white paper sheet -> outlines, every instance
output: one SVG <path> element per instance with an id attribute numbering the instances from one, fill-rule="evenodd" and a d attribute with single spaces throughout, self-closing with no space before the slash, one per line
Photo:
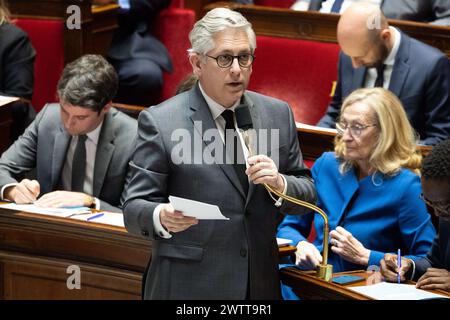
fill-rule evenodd
<path id="1" fill-rule="evenodd" d="M 85 207 L 67 208 L 44 208 L 36 206 L 32 204 L 19 205 L 14 203 L 9 203 L 7 204 L 0 204 L 0 208 L 4 208 L 19 211 L 48 215 L 62 217 L 68 217 L 72 215 L 86 213 L 90 212 L 89 208 Z"/>
<path id="2" fill-rule="evenodd" d="M 0 106 L 1 106 L 5 105 L 11 102 L 19 100 L 20 99 L 16 97 L 12 97 L 0 95 Z"/>
<path id="3" fill-rule="evenodd" d="M 185 216 L 189 216 L 204 220 L 229 220 L 229 218 L 225 217 L 221 212 L 218 206 L 187 199 L 173 196 L 169 196 L 169 201 L 177 211 L 181 211 Z"/>
<path id="4" fill-rule="evenodd" d="M 373 285 L 349 287 L 347 288 L 378 300 L 417 300 L 426 299 L 441 298 L 445 298 L 449 299 L 448 297 L 415 288 L 415 285 L 407 284 L 402 284 L 382 282 Z"/>
<path id="5" fill-rule="evenodd" d="M 290 245 L 293 241 L 289 239 L 281 238 L 276 238 L 277 242 L 277 243 L 279 247 L 284 246 Z"/>
<path id="6" fill-rule="evenodd" d="M 121 213 L 116 213 L 104 211 L 100 211 L 102 212 L 98 212 L 88 215 L 79 215 L 71 217 L 73 219 L 86 221 L 105 224 L 114 226 L 125 227 L 124 225 L 124 221 L 123 214 Z M 94 216 L 101 214 L 102 214 L 102 216 L 92 219 Z"/>
<path id="7" fill-rule="evenodd" d="M 299 128 L 312 130 L 329 132 L 332 133 L 337 133 L 337 130 L 332 128 L 319 127 L 317 126 L 305 124 L 304 123 L 296 122 L 296 127 Z"/>

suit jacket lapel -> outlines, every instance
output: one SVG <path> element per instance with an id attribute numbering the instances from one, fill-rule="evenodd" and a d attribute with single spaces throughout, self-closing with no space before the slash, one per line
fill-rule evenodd
<path id="1" fill-rule="evenodd" d="M 391 78 L 389 86 L 390 91 L 391 91 L 399 97 L 400 97 L 408 75 L 409 73 L 410 67 L 408 62 L 409 58 L 410 44 L 410 40 L 405 34 L 401 33 L 401 41 L 399 49 L 396 56 Z"/>
<path id="2" fill-rule="evenodd" d="M 93 188 L 93 192 L 95 197 L 99 197 L 104 182 L 108 167 L 115 149 L 114 141 L 115 137 L 115 132 L 114 123 L 112 117 L 112 113 L 116 111 L 110 110 L 106 115 L 104 119 L 101 131 L 99 137 L 95 159 L 94 170 Z"/>
<path id="3" fill-rule="evenodd" d="M 217 129 L 208 106 L 202 95 L 198 85 L 196 85 L 195 88 L 190 91 L 190 100 L 189 102 L 192 113 L 190 117 L 193 122 L 194 128 L 197 132 L 197 133 L 201 135 L 203 144 L 207 148 L 211 148 L 203 138 L 205 131 L 209 129 Z M 243 197 L 246 198 L 246 196 L 236 173 L 234 170 L 233 166 L 225 164 L 219 164 L 220 169 L 222 170 L 230 181 Z M 226 155 L 225 147 L 222 143 L 222 154 Z"/>
<path id="4" fill-rule="evenodd" d="M 64 130 L 61 125 L 59 132 L 55 136 L 52 157 L 51 183 L 51 187 L 47 192 L 55 190 L 57 186 L 60 181 L 62 168 L 65 161 L 68 147 L 69 143 L 71 139 L 70 135 Z"/>
<path id="5" fill-rule="evenodd" d="M 343 177 L 336 182 L 341 186 L 345 186 L 345 188 L 340 188 L 341 193 L 342 191 L 343 199 L 342 208 L 335 220 L 338 226 L 339 225 L 348 209 L 349 205 L 352 205 L 352 200 L 357 192 L 359 188 L 359 183 L 355 175 L 354 168 L 348 172 L 342 176 Z"/>
<path id="6" fill-rule="evenodd" d="M 352 87 L 352 91 L 356 90 L 356 89 L 364 87 L 364 83 L 367 71 L 367 68 L 365 67 L 361 67 L 354 69 L 353 76 Z M 351 92 L 347 93 L 350 94 Z"/>

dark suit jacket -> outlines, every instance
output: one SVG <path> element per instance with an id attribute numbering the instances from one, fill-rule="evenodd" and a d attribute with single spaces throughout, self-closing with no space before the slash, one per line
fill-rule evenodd
<path id="1" fill-rule="evenodd" d="M 450 1 L 446 0 L 382 0 L 381 8 L 388 19 L 397 19 L 424 22 L 432 22 L 433 24 L 446 25 L 450 25 Z M 314 11 L 319 11 L 324 0 L 311 0 L 309 10 Z"/>
<path id="2" fill-rule="evenodd" d="M 24 98 L 31 100 L 33 91 L 34 77 L 34 61 L 36 53 L 26 33 L 12 24 L 7 23 L 0 25 L 0 95 L 6 95 Z"/>
<path id="3" fill-rule="evenodd" d="M 440 218 L 439 223 L 439 231 L 434 240 L 431 250 L 428 254 L 426 258 L 416 261 L 415 260 L 416 268 L 416 272 L 414 278 L 416 281 L 426 272 L 428 268 L 434 268 L 445 269 L 450 271 L 450 219 L 444 219 Z"/>
<path id="4" fill-rule="evenodd" d="M 173 71 L 168 51 L 161 42 L 151 35 L 151 27 L 158 13 L 170 4 L 170 0 L 130 0 L 130 10 L 121 10 L 119 17 L 119 27 L 116 31 L 110 49 L 108 53 L 108 57 L 113 60 L 120 61 L 136 58 L 153 60 L 156 63 L 163 69 L 169 72 Z"/>
<path id="5" fill-rule="evenodd" d="M 172 135 L 178 133 L 198 140 L 198 147 L 210 151 L 212 141 L 202 138 L 207 131 L 216 128 L 209 109 L 199 89 L 196 85 L 194 88 L 140 113 L 137 144 L 130 166 L 130 174 L 125 192 L 124 217 L 126 228 L 130 232 L 153 240 L 152 257 L 145 282 L 144 297 L 148 299 L 245 299 L 248 285 L 250 299 L 276 299 L 280 297 L 280 284 L 278 274 L 278 250 L 275 238 L 277 213 L 297 214 L 306 212 L 304 208 L 294 206 L 284 201 L 281 208 L 277 209 L 264 187 L 250 183 L 247 197 L 231 164 L 206 164 L 202 162 L 176 164 L 178 153 L 174 151 L 180 141 Z M 289 195 L 315 202 L 314 184 L 309 177 L 309 170 L 304 166 L 299 146 L 292 112 L 285 102 L 247 91 L 244 98 L 249 105 L 254 127 L 258 129 L 279 129 L 279 148 L 271 147 L 270 155 L 279 150 L 279 171 L 286 177 Z M 169 239 L 164 239 L 153 233 L 153 211 L 158 204 L 167 203 L 169 194 L 216 205 L 229 220 L 200 220 L 198 224 L 182 232 L 176 233 Z M 220 140 L 219 148 L 224 148 Z M 202 160 L 202 154 L 197 153 Z"/>
<path id="6" fill-rule="evenodd" d="M 434 48 L 409 37 L 401 32 L 401 43 L 395 61 L 390 83 L 389 90 L 398 96 L 404 107 L 411 124 L 420 136 L 421 144 L 433 145 L 444 139 L 450 137 L 450 60 L 441 52 Z M 338 81 L 335 94 L 325 116 L 319 121 L 318 126 L 333 127 L 339 114 L 343 100 L 356 89 L 363 88 L 367 67 L 353 68 L 350 57 L 341 52 L 338 67 Z"/>
<path id="7" fill-rule="evenodd" d="M 64 128 L 60 114 L 60 108 L 58 104 L 48 104 L 37 116 L 33 123 L 27 128 L 25 132 L 0 158 L 0 188 L 9 183 L 16 183 L 23 174 L 35 168 L 36 172 L 36 178 L 40 184 L 41 194 L 57 190 L 71 137 Z M 120 199 L 124 185 L 132 147 L 131 142 L 135 137 L 137 125 L 137 121 L 112 108 L 105 116 L 99 138 L 95 160 L 93 186 L 93 195 L 101 200 L 101 209 L 119 212 Z"/>

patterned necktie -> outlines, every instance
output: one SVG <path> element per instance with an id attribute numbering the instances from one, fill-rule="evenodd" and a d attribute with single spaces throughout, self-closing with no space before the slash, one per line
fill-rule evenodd
<path id="1" fill-rule="evenodd" d="M 229 157 L 233 160 L 233 167 L 237 175 L 244 190 L 244 193 L 247 194 L 249 186 L 248 177 L 245 173 L 246 168 L 242 145 L 238 136 L 236 129 L 234 125 L 234 112 L 230 110 L 226 110 L 220 115 L 225 119 L 226 123 L 224 136 L 226 151 L 233 154 Z M 231 138 L 233 141 L 233 149 L 228 151 L 227 144 L 231 143 Z"/>
<path id="2" fill-rule="evenodd" d="M 384 82 L 384 71 L 386 66 L 385 64 L 381 64 L 376 67 L 377 72 L 377 76 L 374 87 L 381 87 L 382 89 Z"/>
<path id="3" fill-rule="evenodd" d="M 86 167 L 86 147 L 85 142 L 88 136 L 84 135 L 78 136 L 78 140 L 74 154 L 72 164 L 72 191 L 83 192 L 84 186 L 85 175 Z"/>
<path id="4" fill-rule="evenodd" d="M 341 8 L 344 1 L 345 0 L 335 0 L 331 9 L 331 12 L 334 13 L 340 13 Z"/>

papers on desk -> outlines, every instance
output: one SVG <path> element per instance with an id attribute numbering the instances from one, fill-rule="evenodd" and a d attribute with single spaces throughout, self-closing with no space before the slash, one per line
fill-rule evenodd
<path id="1" fill-rule="evenodd" d="M 415 288 L 415 285 L 382 282 L 372 285 L 365 286 L 347 287 L 347 288 L 365 295 L 378 300 L 413 300 L 432 299 L 441 298 L 450 299 L 443 295 L 433 293 Z"/>
<path id="2" fill-rule="evenodd" d="M 293 241 L 289 239 L 281 238 L 276 238 L 278 246 L 281 247 L 290 245 Z"/>
<path id="3" fill-rule="evenodd" d="M 13 203 L 9 203 L 7 204 L 0 204 L 0 208 L 3 208 L 12 210 L 21 211 L 40 214 L 55 216 L 60 217 L 69 217 L 78 214 L 91 213 L 90 209 L 86 207 L 64 208 L 44 208 L 36 206 L 32 204 L 28 204 L 20 205 Z"/>
<path id="4" fill-rule="evenodd" d="M 122 213 L 118 213 L 103 211 L 99 212 L 96 212 L 89 215 L 77 215 L 70 217 L 73 219 L 92 222 L 104 224 L 121 227 L 125 227 L 124 222 L 123 214 Z"/>
<path id="5" fill-rule="evenodd" d="M 16 97 L 12 97 L 0 95 L 0 106 L 2 106 L 18 100 L 20 99 Z"/>
<path id="6" fill-rule="evenodd" d="M 229 220 L 229 218 L 223 216 L 218 206 L 196 201 L 178 197 L 173 196 L 169 196 L 169 200 L 173 207 L 178 211 L 182 212 L 186 216 L 194 217 L 201 220 Z"/>

